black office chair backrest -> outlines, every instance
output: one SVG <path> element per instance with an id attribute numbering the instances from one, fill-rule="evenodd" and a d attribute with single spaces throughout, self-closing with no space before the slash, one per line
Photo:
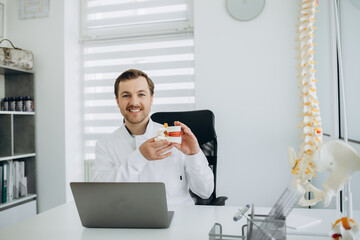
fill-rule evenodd
<path id="1" fill-rule="evenodd" d="M 224 205 L 227 197 L 216 197 L 216 187 L 217 153 L 217 138 L 215 130 L 215 117 L 212 111 L 208 110 L 196 110 L 194 111 L 166 112 L 159 112 L 152 114 L 151 119 L 155 122 L 162 124 L 167 123 L 169 124 L 169 126 L 173 125 L 175 121 L 179 121 L 183 123 L 188 126 L 197 138 L 199 144 L 202 150 L 207 158 L 209 165 L 213 171 L 214 175 L 214 190 L 212 194 L 209 199 L 203 199 L 199 197 L 191 192 L 192 197 L 194 198 L 197 205 Z"/>

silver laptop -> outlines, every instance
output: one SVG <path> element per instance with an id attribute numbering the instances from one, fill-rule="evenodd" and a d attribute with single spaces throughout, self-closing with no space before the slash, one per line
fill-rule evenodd
<path id="1" fill-rule="evenodd" d="M 113 182 L 72 182 L 70 184 L 80 218 L 83 226 L 91 228 L 166 228 L 170 225 L 174 212 L 167 209 L 167 205 L 165 187 L 164 183 L 157 182 L 151 183 L 135 183 Z"/>

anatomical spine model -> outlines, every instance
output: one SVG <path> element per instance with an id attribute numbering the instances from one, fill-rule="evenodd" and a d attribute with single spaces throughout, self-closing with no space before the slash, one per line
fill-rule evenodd
<path id="1" fill-rule="evenodd" d="M 342 188 L 345 183 L 349 181 L 352 175 L 355 171 L 360 170 L 360 156 L 347 144 L 341 141 L 330 141 L 324 144 L 322 141 L 322 130 L 319 103 L 316 92 L 316 86 L 314 54 L 314 49 L 315 44 L 313 44 L 315 15 L 317 5 L 316 0 L 302 0 L 298 27 L 299 55 L 299 87 L 301 90 L 299 95 L 302 101 L 302 110 L 303 120 L 300 125 L 302 129 L 302 137 L 303 141 L 300 147 L 300 151 L 297 158 L 293 148 L 289 148 L 289 163 L 292 169 L 292 174 L 294 174 L 293 187 L 304 193 L 304 196 L 300 199 L 299 204 L 303 206 L 311 206 L 322 200 L 325 206 L 329 205 L 332 197 Z M 329 179 L 324 184 L 324 191 L 315 187 L 309 182 L 316 173 L 324 170 L 331 172 Z M 314 192 L 314 198 L 310 200 L 305 200 L 305 192 Z"/>
<path id="2" fill-rule="evenodd" d="M 316 204 L 315 203 L 311 204 L 304 198 L 306 192 L 314 191 L 314 187 L 309 182 L 316 172 L 316 167 L 313 160 L 314 154 L 322 145 L 322 130 L 319 104 L 316 92 L 316 86 L 314 54 L 314 49 L 315 44 L 313 44 L 315 15 L 317 5 L 315 0 L 302 0 L 298 28 L 299 67 L 299 87 L 301 90 L 299 95 L 302 101 L 302 110 L 303 120 L 299 126 L 303 129 L 302 134 L 303 141 L 300 147 L 300 151 L 297 158 L 293 148 L 289 148 L 289 163 L 292 168 L 292 172 L 295 176 L 293 183 L 293 187 L 304 193 L 304 196 L 300 199 L 299 204 L 304 206 Z"/>
<path id="3" fill-rule="evenodd" d="M 331 200 L 343 187 L 350 179 L 355 171 L 360 171 L 360 157 L 352 147 L 344 142 L 336 140 L 323 143 L 322 138 L 322 133 L 319 103 L 316 93 L 316 86 L 314 54 L 314 45 L 313 40 L 315 27 L 314 27 L 316 8 L 318 4 L 317 0 L 301 0 L 300 21 L 297 27 L 299 38 L 298 37 L 299 63 L 299 80 L 300 94 L 303 119 L 300 125 L 302 129 L 302 143 L 297 157 L 294 149 L 289 147 L 289 162 L 294 177 L 292 186 L 304 194 L 299 201 L 299 205 L 304 206 L 312 206 L 321 200 L 326 207 L 330 204 Z M 332 239 L 360 239 L 359 232 L 359 226 L 354 220 L 344 216 L 343 218 L 336 221 L 332 229 Z M 309 182 L 315 174 L 324 170 L 329 171 L 331 175 L 323 185 L 323 190 L 318 189 Z M 312 191 L 314 198 L 309 200 L 305 199 L 305 194 Z"/>
<path id="4" fill-rule="evenodd" d="M 304 206 L 312 206 L 321 200 L 326 207 L 330 204 L 331 200 L 343 187 L 350 179 L 355 171 L 360 171 L 360 157 L 352 147 L 343 141 L 336 140 L 323 143 L 322 138 L 322 130 L 319 103 L 316 92 L 316 86 L 314 54 L 314 45 L 313 40 L 315 27 L 314 27 L 316 8 L 318 5 L 317 0 L 301 0 L 300 21 L 297 27 L 299 36 L 298 40 L 299 60 L 299 86 L 301 90 L 300 94 L 303 119 L 300 125 L 302 129 L 302 143 L 297 157 L 293 148 L 289 148 L 289 162 L 294 177 L 292 185 L 294 188 L 303 193 L 303 197 L 299 201 L 299 205 Z M 355 220 L 345 217 L 335 222 L 333 229 L 333 239 L 359 239 L 359 227 Z M 309 182 L 318 173 L 326 170 L 330 172 L 330 176 L 323 185 L 323 190 L 317 188 Z M 306 192 L 312 192 L 314 196 L 311 200 L 304 199 Z M 344 223 L 341 226 L 340 222 Z"/>

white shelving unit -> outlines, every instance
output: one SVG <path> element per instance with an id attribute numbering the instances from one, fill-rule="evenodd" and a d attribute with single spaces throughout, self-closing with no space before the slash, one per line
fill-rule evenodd
<path id="1" fill-rule="evenodd" d="M 27 190 L 28 194 L 25 197 L 15 198 L 5 203 L 0 202 L 0 228 L 7 226 L 34 215 L 37 213 L 36 176 L 36 162 L 35 139 L 35 112 L 7 111 L 0 111 L 0 164 L 5 162 L 11 163 L 17 161 L 25 163 L 25 175 L 27 178 Z M 8 97 L 29 96 L 34 97 L 34 72 L 3 65 L 0 65 L 0 98 Z"/>

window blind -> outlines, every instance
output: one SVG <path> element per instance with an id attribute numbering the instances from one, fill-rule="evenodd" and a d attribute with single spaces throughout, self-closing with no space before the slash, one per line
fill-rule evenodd
<path id="1" fill-rule="evenodd" d="M 192 31 L 192 5 L 190 0 L 82 0 L 81 28 L 83 93 L 84 144 L 85 160 L 95 160 L 95 154 L 94 150 L 97 140 L 107 134 L 111 133 L 121 125 L 123 121 L 122 115 L 117 107 L 113 90 L 115 79 L 123 72 L 131 68 L 142 70 L 154 81 L 155 86 L 154 99 L 151 113 L 158 111 L 170 111 L 191 110 L 195 108 L 194 55 L 194 43 Z"/>
<path id="2" fill-rule="evenodd" d="M 95 159 L 94 150 L 96 141 L 104 135 L 112 132 L 122 124 L 122 116 L 116 104 L 115 97 L 113 92 L 115 79 L 124 71 L 130 68 L 139 69 L 147 73 L 149 77 L 153 80 L 155 85 L 154 100 L 151 112 L 164 111 L 191 110 L 195 108 L 194 56 L 194 43 L 192 33 L 187 35 L 165 36 L 153 38 L 104 41 L 98 42 L 83 43 L 83 58 L 84 114 L 85 160 Z"/>
<path id="3" fill-rule="evenodd" d="M 112 36 L 119 37 L 140 36 L 186 31 L 192 30 L 192 7 L 190 0 L 82 0 L 82 38 L 87 39 Z"/>

